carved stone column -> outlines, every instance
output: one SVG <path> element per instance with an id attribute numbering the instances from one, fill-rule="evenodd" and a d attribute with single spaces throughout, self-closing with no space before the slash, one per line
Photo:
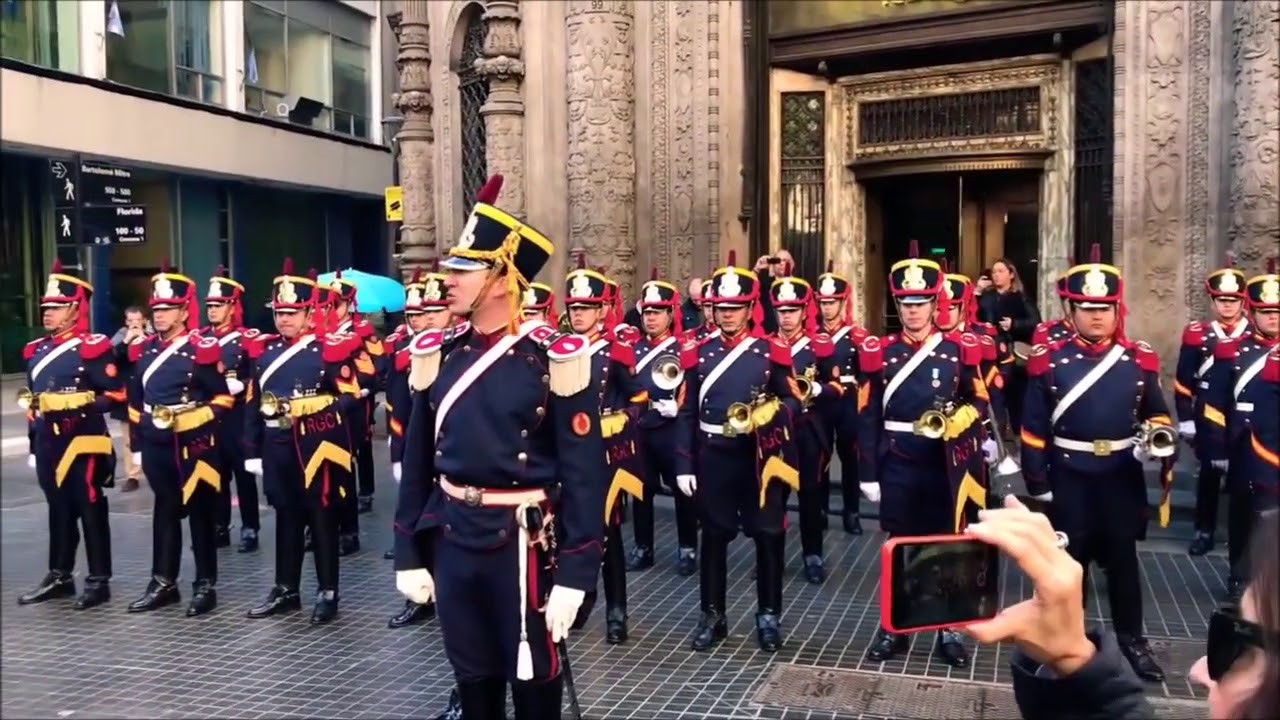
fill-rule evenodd
<path id="1" fill-rule="evenodd" d="M 1280 0 L 1255 0 L 1251 2 L 1233 3 L 1232 45 L 1235 97 L 1234 120 L 1230 146 L 1229 217 L 1229 238 L 1241 266 L 1248 275 L 1262 271 L 1267 257 L 1274 256 L 1280 244 L 1280 140 Z"/>
<path id="2" fill-rule="evenodd" d="M 569 116 L 568 158 L 569 230 L 568 246 L 582 246 L 587 250 L 589 265 L 602 265 L 623 287 L 624 297 L 631 298 L 635 277 L 635 89 L 633 43 L 634 8 L 631 0 L 568 0 L 566 5 L 567 93 Z"/>
<path id="3" fill-rule="evenodd" d="M 433 99 L 431 93 L 428 13 L 431 0 L 401 0 L 398 20 L 392 15 L 392 23 L 398 44 L 397 66 L 398 72 L 398 90 L 391 99 L 405 120 L 396 138 L 399 149 L 399 167 L 403 197 L 403 217 L 400 240 L 400 266 L 402 275 L 407 281 L 418 268 L 425 269 L 437 252 L 432 164 L 434 136 L 432 126 Z"/>
<path id="4" fill-rule="evenodd" d="M 520 9 L 518 0 L 488 0 L 483 18 L 487 27 L 483 49 L 484 57 L 476 62 L 476 70 L 489 80 L 489 95 L 480 112 L 485 119 L 486 143 L 486 162 L 489 173 L 503 173 L 504 183 L 497 203 L 501 208 L 518 217 L 525 217 L 524 144 L 524 106 L 521 91 L 525 70 L 521 55 Z"/>

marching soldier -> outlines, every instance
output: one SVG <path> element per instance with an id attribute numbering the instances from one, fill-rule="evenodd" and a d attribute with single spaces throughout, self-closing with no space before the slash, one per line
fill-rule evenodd
<path id="1" fill-rule="evenodd" d="M 385 343 L 392 365 L 385 384 L 389 412 L 390 457 L 394 479 L 398 484 L 402 479 L 402 463 L 404 452 L 404 430 L 409 424 L 412 399 L 408 375 L 410 363 L 410 343 L 422 332 L 428 330 L 446 330 L 454 325 L 454 317 L 449 311 L 445 290 L 446 276 L 438 271 L 438 266 L 426 275 L 416 275 L 406 287 L 405 330 L 386 338 Z M 422 604 L 406 599 L 403 610 L 388 621 L 388 627 L 393 629 L 419 623 L 434 616 L 433 603 Z M 431 570 L 431 552 L 426 552 L 428 569 Z M 387 552 L 387 559 L 394 559 L 394 549 Z"/>
<path id="2" fill-rule="evenodd" d="M 720 332 L 714 320 L 714 306 L 711 301 L 712 281 L 709 279 L 702 282 L 700 294 L 696 302 L 701 311 L 701 322 L 697 329 L 693 331 L 692 335 L 695 340 L 701 341 L 711 336 L 718 336 Z"/>
<path id="3" fill-rule="evenodd" d="M 1214 345 L 1215 362 L 1208 372 L 1203 412 L 1207 451 L 1211 462 L 1225 472 L 1229 499 L 1228 552 L 1229 570 L 1226 600 L 1237 604 L 1248 582 L 1249 559 L 1245 556 L 1249 539 L 1258 514 L 1275 508 L 1280 495 L 1280 489 L 1272 481 L 1271 461 L 1253 445 L 1253 428 L 1260 421 L 1265 429 L 1275 418 L 1260 419 L 1259 405 L 1266 407 L 1274 387 L 1262 377 L 1269 353 L 1280 343 L 1280 279 L 1273 260 L 1269 262 L 1268 272 L 1248 279 L 1245 288 L 1252 332 L 1237 338 L 1219 339 Z"/>
<path id="4" fill-rule="evenodd" d="M 526 289 L 523 299 L 522 306 L 524 320 L 536 320 L 546 323 L 550 323 L 554 315 L 554 306 L 555 296 L 551 287 L 542 283 L 534 282 Z"/>
<path id="5" fill-rule="evenodd" d="M 1266 364 L 1260 374 L 1264 383 L 1257 394 L 1250 446 L 1259 465 L 1263 487 L 1271 486 L 1276 494 L 1280 494 L 1280 347 L 1273 347 L 1268 356 Z"/>
<path id="6" fill-rule="evenodd" d="M 836 412 L 843 410 L 841 399 L 844 390 L 839 368 L 833 364 L 831 335 L 817 333 L 817 307 L 813 300 L 814 291 L 807 281 L 791 276 L 789 263 L 784 262 L 780 276 L 773 280 L 769 290 L 778 325 L 776 338 L 788 346 L 794 373 L 803 380 L 800 384 L 802 406 L 794 422 L 794 433 L 799 464 L 800 486 L 798 491 L 800 535 L 805 578 L 811 584 L 822 584 L 826 578 L 823 554 L 823 542 L 826 525 L 826 496 L 828 489 L 824 482 L 832 449 L 829 419 Z"/>
<path id="7" fill-rule="evenodd" d="M 276 511 L 275 583 L 264 602 L 248 611 L 248 618 L 258 619 L 301 608 L 300 590 L 305 528 L 310 527 L 318 587 L 310 624 L 324 624 L 337 617 L 339 601 L 339 573 L 336 507 L 351 499 L 342 497 L 350 486 L 348 479 L 354 469 L 351 434 L 364 430 L 350 427 L 351 409 L 360 402 L 360 388 L 351 359 L 356 340 L 348 334 L 324 334 L 324 323 L 314 319 L 321 293 L 312 273 L 306 277 L 293 274 L 292 261 L 286 257 L 281 274 L 274 278 L 271 305 L 278 335 L 257 335 L 246 348 L 252 363 L 245 420 L 245 469 L 263 478 L 265 498 Z"/>
<path id="8" fill-rule="evenodd" d="M 644 336 L 635 346 L 637 380 L 648 393 L 650 405 L 637 424 L 640 431 L 645 475 L 645 497 L 634 502 L 634 547 L 627 565 L 628 571 L 641 571 L 654 565 L 654 523 L 653 500 L 660 482 L 669 485 L 674 497 L 677 535 L 677 572 L 681 577 L 696 573 L 697 517 L 693 500 L 679 491 L 675 484 L 676 418 L 679 405 L 687 400 L 680 377 L 676 377 L 680 347 L 680 299 L 678 290 L 673 284 L 659 280 L 655 268 L 649 281 L 641 287 L 640 307 Z"/>
<path id="9" fill-rule="evenodd" d="M 1032 345 L 1046 345 L 1071 337 L 1074 333 L 1072 305 L 1067 293 L 1066 279 L 1071 270 L 1070 268 L 1060 275 L 1055 282 L 1056 293 L 1059 299 L 1062 316 L 1056 319 L 1043 321 L 1034 329 L 1031 341 Z M 1015 359 L 1011 353 L 1001 366 L 1011 370 Z"/>
<path id="10" fill-rule="evenodd" d="M 940 331 L 934 316 L 949 326 L 952 309 L 946 294 L 944 272 L 936 262 L 918 258 L 916 242 L 911 240 L 909 257 L 890 266 L 889 283 L 903 328 L 900 334 L 865 339 L 859 349 L 860 382 L 857 398 L 860 488 L 871 502 L 880 502 L 881 527 L 890 537 L 955 533 L 957 500 L 954 496 L 947 470 L 949 462 L 941 435 L 923 427 L 926 414 L 949 406 L 973 406 L 980 415 L 987 413 L 988 393 L 981 374 L 981 346 L 974 335 Z M 952 667 L 967 667 L 968 656 L 958 632 L 943 629 L 938 633 L 933 655 Z M 873 662 L 884 662 L 908 647 L 908 637 L 880 629 L 865 656 Z"/>
<path id="11" fill-rule="evenodd" d="M 821 332 L 829 336 L 832 349 L 832 362 L 838 373 L 837 378 L 842 386 L 842 392 L 856 390 L 857 348 L 867 336 L 867 331 L 853 324 L 852 285 L 846 277 L 834 272 L 834 264 L 829 261 L 826 272 L 819 276 L 814 294 L 818 307 Z M 845 532 L 854 535 L 862 535 L 859 509 L 860 501 L 856 437 L 856 414 L 851 404 L 839 403 L 830 407 L 829 428 L 834 437 L 830 440 L 840 461 L 840 486 L 843 506 L 842 521 Z"/>
<path id="12" fill-rule="evenodd" d="M 356 369 L 361 377 L 361 386 L 366 392 L 361 403 L 363 414 L 362 423 L 354 426 L 352 440 L 356 448 L 358 490 L 357 513 L 366 513 L 372 510 L 372 499 L 375 487 L 372 436 L 374 393 L 377 389 L 375 363 L 380 362 L 383 354 L 383 346 L 372 325 L 357 314 L 357 289 L 355 283 L 343 277 L 339 269 L 330 290 L 331 317 L 327 319 L 331 333 L 353 333 L 361 341 L 357 346 L 364 354 L 357 352 Z M 348 538 L 354 538 L 355 550 L 359 550 L 358 520 L 345 531 Z"/>
<path id="13" fill-rule="evenodd" d="M 620 327 L 610 315 L 614 310 L 613 299 L 619 287 L 601 272 L 586 269 L 583 256 L 578 255 L 579 267 L 567 274 L 564 294 L 571 330 L 589 340 L 593 379 L 599 382 L 602 425 L 610 467 L 603 482 L 608 491 L 604 516 L 605 528 L 605 550 L 602 568 L 602 577 L 606 602 L 606 642 L 619 645 L 628 638 L 627 615 L 626 561 L 622 539 L 623 505 L 622 490 L 630 493 L 633 499 L 643 499 L 644 494 L 637 464 L 635 422 L 639 415 L 639 403 L 648 403 L 647 395 L 633 378 L 635 359 L 633 347 L 609 332 Z M 607 430 L 615 423 L 604 419 L 610 417 L 625 426 L 620 430 Z M 624 472 L 630 474 L 631 484 L 617 478 Z"/>
<path id="14" fill-rule="evenodd" d="M 1219 501 L 1226 475 L 1204 452 L 1208 443 L 1194 444 L 1199 424 L 1203 424 L 1203 402 L 1202 383 L 1207 386 L 1210 370 L 1214 364 L 1215 346 L 1218 342 L 1239 339 L 1247 333 L 1250 325 L 1244 315 L 1246 276 L 1229 261 L 1226 267 L 1214 271 L 1206 278 L 1205 288 L 1212 300 L 1215 319 L 1207 323 L 1196 321 L 1189 323 L 1184 329 L 1175 373 L 1174 392 L 1179 434 L 1196 448 L 1200 467 L 1197 480 L 1195 534 L 1188 551 L 1191 556 L 1203 555 L 1214 549 Z M 1229 510 L 1229 520 L 1234 516 Z"/>
<path id="15" fill-rule="evenodd" d="M 396 587 L 412 601 L 426 604 L 438 590 L 437 607 L 447 655 L 454 670 L 463 716 L 471 720 L 503 719 L 506 687 L 510 682 L 517 717 L 559 719 L 561 710 L 563 639 L 590 610 L 583 605 L 587 593 L 594 590 L 602 558 L 606 465 L 599 417 L 600 398 L 588 353 L 589 340 L 534 322 L 519 324 L 523 292 L 554 250 L 551 242 L 537 231 L 495 207 L 478 202 L 460 238 L 445 261 L 451 312 L 470 319 L 469 330 L 424 333 L 413 342 L 410 381 L 414 392 L 396 515 Z M 432 534 L 436 573 L 429 572 L 418 535 Z"/>
<path id="16" fill-rule="evenodd" d="M 693 651 L 706 651 L 726 638 L 727 547 L 740 529 L 755 541 L 756 553 L 757 607 L 756 624 L 758 647 L 771 653 L 781 648 L 782 573 L 785 538 L 786 486 L 799 487 L 798 472 L 792 464 L 780 471 L 775 470 L 795 454 L 788 421 L 799 411 L 799 393 L 792 371 L 790 348 L 781 340 L 762 338 L 752 332 L 751 323 L 760 324 L 759 282 L 755 272 L 735 266 L 732 250 L 727 265 L 715 271 L 710 282 L 715 291 L 703 295 L 703 303 L 713 303 L 719 334 L 701 342 L 687 341 L 680 350 L 687 402 L 680 405 L 676 465 L 678 489 L 687 496 L 696 497 L 702 525 L 702 543 L 699 559 L 701 616 L 691 643 Z"/>
<path id="17" fill-rule="evenodd" d="M 1142 463 L 1152 456 L 1154 433 L 1145 432 L 1158 427 L 1172 442 L 1176 437 L 1160 385 L 1158 357 L 1147 343 L 1130 341 L 1122 335 L 1123 282 L 1118 269 L 1098 262 L 1098 245 L 1094 246 L 1092 261 L 1069 269 L 1061 289 L 1071 303 L 1074 334 L 1069 340 L 1034 347 L 1028 363 L 1029 386 L 1021 432 L 1022 471 L 1031 495 L 1052 503 L 1052 524 L 1070 537 L 1069 553 L 1084 567 L 1086 583 L 1090 561 L 1098 561 L 1105 574 L 1114 627 L 1121 649 L 1139 677 L 1158 683 L 1164 676 L 1143 633 L 1141 578 L 1135 543 L 1144 536 L 1147 519 L 1146 485 Z"/>
<path id="18" fill-rule="evenodd" d="M 143 595 L 128 606 L 129 613 L 149 611 L 180 601 L 177 585 L 183 545 L 181 519 L 188 518 L 196 570 L 192 599 L 185 613 L 190 617 L 204 614 L 216 608 L 217 554 L 215 527 L 221 502 L 221 456 L 219 422 L 235 404 L 223 374 L 222 349 L 217 339 L 188 329 L 188 323 L 198 323 L 197 285 L 190 277 L 164 269 L 152 277 L 150 305 L 155 334 L 128 348 L 133 371 L 128 390 L 131 447 L 154 493 L 152 577 Z"/>
<path id="19" fill-rule="evenodd" d="M 88 282 L 64 271 L 55 259 L 41 302 L 43 325 L 48 334 L 25 345 L 23 353 L 27 366 L 26 387 L 19 394 L 18 403 L 28 413 L 30 445 L 28 465 L 36 470 L 37 480 L 49 506 L 49 571 L 36 588 L 20 596 L 19 604 L 26 605 L 76 595 L 73 573 L 80 536 L 78 524 L 83 527 L 88 574 L 83 592 L 73 603 L 81 611 L 109 601 L 112 570 L 108 502 L 104 489 L 113 486 L 115 455 L 104 415 L 125 401 L 123 379 L 113 361 L 109 337 L 89 333 L 89 301 L 94 288 Z"/>
<path id="20" fill-rule="evenodd" d="M 231 486 L 234 480 L 240 511 L 241 527 L 238 553 L 255 552 L 259 545 L 258 535 L 260 528 L 257 482 L 255 476 L 244 468 L 243 446 L 244 418 L 244 377 L 248 376 L 249 362 L 242 344 L 257 334 L 257 330 L 246 330 L 242 323 L 242 307 L 243 285 L 224 275 L 224 268 L 219 265 L 210 281 L 205 303 L 209 326 L 201 330 L 202 336 L 214 338 L 218 341 L 228 389 L 235 399 L 234 407 L 220 420 L 218 439 L 222 476 L 221 500 L 216 529 L 216 543 L 218 547 L 228 547 L 232 505 Z"/>

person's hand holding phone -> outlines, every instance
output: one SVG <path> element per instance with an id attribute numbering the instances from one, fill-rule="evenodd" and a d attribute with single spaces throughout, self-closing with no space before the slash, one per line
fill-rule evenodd
<path id="1" fill-rule="evenodd" d="M 1080 564 L 1059 546 L 1058 537 L 1046 516 L 1031 512 L 1015 496 L 1007 496 L 1002 509 L 981 511 L 979 522 L 967 527 L 967 534 L 999 548 L 1004 554 L 1013 559 L 1033 583 L 1034 593 L 1032 598 L 1005 609 L 993 619 L 969 625 L 961 630 L 981 643 L 1012 641 L 1032 660 L 1048 667 L 1060 677 L 1072 674 L 1086 664 L 1096 653 L 1096 646 L 1086 637 L 1083 600 L 1083 570 Z"/>

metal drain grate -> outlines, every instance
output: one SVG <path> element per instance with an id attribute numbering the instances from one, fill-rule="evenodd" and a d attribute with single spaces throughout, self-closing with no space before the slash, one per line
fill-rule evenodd
<path id="1" fill-rule="evenodd" d="M 1020 716 L 1011 688 L 1003 685 L 896 676 L 862 671 L 809 667 L 797 665 L 779 665 L 772 671 L 754 697 L 753 702 L 764 705 L 831 713 L 840 717 L 879 718 L 947 718 L 964 717 L 976 720 L 1006 720 Z M 1149 698 L 1157 718 L 1199 720 L 1207 718 L 1207 709 L 1201 701 Z"/>

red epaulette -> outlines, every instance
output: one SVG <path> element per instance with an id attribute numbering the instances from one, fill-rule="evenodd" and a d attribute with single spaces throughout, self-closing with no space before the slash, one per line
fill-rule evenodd
<path id="1" fill-rule="evenodd" d="M 397 351 L 394 357 L 394 367 L 397 372 L 403 372 L 410 366 L 411 354 L 409 349 L 407 346 Z"/>
<path id="2" fill-rule="evenodd" d="M 349 336 L 330 335 L 323 338 L 322 358 L 325 363 L 340 363 L 350 360 L 353 354 L 353 344 L 360 341 Z"/>
<path id="3" fill-rule="evenodd" d="M 1269 382 L 1280 382 L 1280 345 L 1269 352 L 1261 374 L 1264 381 Z"/>
<path id="4" fill-rule="evenodd" d="M 832 356 L 835 350 L 835 346 L 830 335 L 823 333 L 816 333 L 811 337 L 810 346 L 813 351 L 815 358 L 827 358 Z"/>
<path id="5" fill-rule="evenodd" d="M 956 342 L 960 349 L 959 356 L 960 362 L 964 365 L 975 367 L 981 364 L 982 356 L 982 349 L 977 335 L 969 332 L 948 333 L 948 339 Z"/>
<path id="6" fill-rule="evenodd" d="M 402 336 L 399 330 L 396 330 L 384 338 L 383 342 L 386 347 L 394 348 L 401 338 Z"/>
<path id="7" fill-rule="evenodd" d="M 107 352 L 111 350 L 111 345 L 110 338 L 102 334 L 92 334 L 86 333 L 81 336 L 81 343 L 79 347 L 80 356 L 84 359 L 90 360 L 95 359 Z"/>
<path id="8" fill-rule="evenodd" d="M 1155 350 L 1149 344 L 1144 341 L 1133 342 L 1132 347 L 1137 365 L 1145 371 L 1158 373 L 1160 369 L 1158 356 Z"/>
<path id="9" fill-rule="evenodd" d="M 768 339 L 769 343 L 769 358 L 772 363 L 780 365 L 786 365 L 790 366 L 792 363 L 792 357 L 790 345 L 785 341 L 775 336 Z"/>
<path id="10" fill-rule="evenodd" d="M 155 336 L 149 335 L 144 337 L 141 341 L 130 344 L 128 348 L 128 355 L 130 362 L 137 362 L 141 357 L 147 345 Z"/>
<path id="11" fill-rule="evenodd" d="M 30 360 L 33 356 L 40 343 L 45 338 L 41 337 L 30 341 L 24 346 L 23 353 L 24 360 Z"/>
<path id="12" fill-rule="evenodd" d="M 1214 358 L 1218 360 L 1234 360 L 1238 355 L 1238 340 L 1233 338 L 1226 338 L 1218 340 L 1214 344 Z"/>
<path id="13" fill-rule="evenodd" d="M 880 372 L 884 366 L 883 348 L 886 343 L 882 342 L 880 338 L 869 334 L 858 346 L 859 369 L 866 373 L 873 373 Z"/>
<path id="14" fill-rule="evenodd" d="M 352 329 L 353 333 L 361 338 L 368 338 L 374 334 L 374 327 L 367 321 L 362 319 L 358 322 L 354 323 Z"/>
<path id="15" fill-rule="evenodd" d="M 1204 344 L 1205 336 L 1205 327 L 1203 323 L 1196 321 L 1188 324 L 1184 329 L 1181 342 L 1185 346 L 1194 346 L 1198 347 Z"/>
<path id="16" fill-rule="evenodd" d="M 1049 339 L 1048 334 L 1050 326 L 1050 322 L 1040 322 L 1035 328 L 1032 333 L 1031 342 L 1034 345 L 1041 345 L 1047 343 Z"/>
<path id="17" fill-rule="evenodd" d="M 682 369 L 686 371 L 690 371 L 698 367 L 699 359 L 699 355 L 698 351 L 702 341 L 695 339 L 689 339 L 684 342 L 680 348 L 679 356 Z"/>
<path id="18" fill-rule="evenodd" d="M 985 334 L 979 334 L 977 337 L 981 346 L 982 354 L 982 359 L 986 361 L 994 361 L 997 357 L 995 340 L 991 335 Z"/>
<path id="19" fill-rule="evenodd" d="M 1027 360 L 1026 369 L 1028 376 L 1038 376 L 1047 373 L 1050 367 L 1050 348 L 1047 344 L 1039 343 L 1034 346 Z"/>
<path id="20" fill-rule="evenodd" d="M 199 365 L 211 365 L 219 363 L 221 359 L 221 347 L 216 338 L 212 337 L 205 338 L 197 335 L 192 335 L 190 342 L 194 350 L 194 362 Z"/>
<path id="21" fill-rule="evenodd" d="M 609 347 L 608 356 L 611 361 L 619 363 L 633 371 L 636 360 L 633 346 L 626 340 L 616 339 L 611 342 Z"/>

